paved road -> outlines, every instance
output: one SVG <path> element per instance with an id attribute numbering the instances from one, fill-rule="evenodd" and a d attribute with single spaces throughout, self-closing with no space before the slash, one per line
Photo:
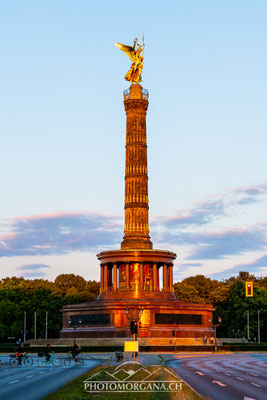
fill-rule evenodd
<path id="1" fill-rule="evenodd" d="M 35 361 L 31 367 L 19 366 L 15 368 L 11 368 L 8 364 L 9 357 L 6 355 L 0 355 L 0 360 L 5 361 L 4 365 L 0 367 L 0 400 L 37 400 L 42 399 L 48 394 L 57 390 L 68 382 L 96 366 L 105 362 L 110 357 L 107 355 L 96 355 L 83 355 L 84 363 L 82 366 L 75 366 L 75 365 L 55 367 L 51 366 L 39 367 L 37 364 L 37 357 L 33 357 Z"/>
<path id="2" fill-rule="evenodd" d="M 213 400 L 262 400 L 267 399 L 267 354 L 255 354 L 251 355 L 243 354 L 231 354 L 219 355 L 215 354 L 209 356 L 205 355 L 201 356 L 179 356 L 163 355 L 163 358 L 167 365 L 176 371 L 181 378 L 199 393 L 204 395 Z"/>

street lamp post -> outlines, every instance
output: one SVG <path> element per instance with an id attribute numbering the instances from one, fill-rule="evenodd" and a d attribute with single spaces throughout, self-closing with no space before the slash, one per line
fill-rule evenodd
<path id="1" fill-rule="evenodd" d="M 216 330 L 218 326 L 219 327 L 221 325 L 222 319 L 220 316 L 218 319 L 218 323 L 216 324 L 212 324 L 212 325 L 214 329 L 215 340 L 215 344 L 214 351 L 217 352 L 217 337 L 216 332 L 217 334 Z M 210 320 L 209 318 L 209 322 L 212 322 L 211 318 Z"/>
<path id="2" fill-rule="evenodd" d="M 80 317 L 79 320 L 77 322 L 72 320 L 73 319 L 69 319 L 69 325 L 72 326 L 73 326 L 74 331 L 73 340 L 75 344 L 76 342 L 76 331 L 77 327 L 81 325 L 82 323 L 82 321 Z"/>
<path id="3" fill-rule="evenodd" d="M 221 317 L 218 318 L 218 322 L 217 324 L 213 324 L 215 331 L 215 352 L 217 352 L 217 342 L 216 331 L 217 327 L 219 327 L 221 325 L 222 319 Z"/>

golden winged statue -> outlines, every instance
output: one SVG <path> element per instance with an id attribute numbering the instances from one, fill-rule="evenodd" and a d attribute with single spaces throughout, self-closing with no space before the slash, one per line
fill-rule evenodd
<path id="1" fill-rule="evenodd" d="M 141 74 L 142 72 L 143 66 L 144 38 L 143 36 L 143 45 L 137 44 L 138 40 L 136 37 L 134 40 L 134 45 L 132 46 L 124 45 L 119 43 L 115 43 L 116 46 L 121 50 L 126 53 L 129 58 L 131 59 L 132 63 L 130 70 L 126 73 L 125 78 L 125 80 L 129 81 L 133 83 L 137 83 L 142 82 Z M 136 46 L 138 46 L 137 50 Z"/>

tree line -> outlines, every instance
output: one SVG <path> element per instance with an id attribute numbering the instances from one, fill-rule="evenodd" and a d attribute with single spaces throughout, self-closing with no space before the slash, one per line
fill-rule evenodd
<path id="1" fill-rule="evenodd" d="M 0 280 L 0 341 L 6 341 L 8 337 L 23 338 L 24 324 L 24 314 L 26 310 L 26 319 L 27 339 L 34 338 L 34 315 L 36 311 L 37 323 L 37 338 L 44 338 L 46 327 L 46 313 L 48 313 L 48 338 L 58 338 L 62 325 L 61 307 L 68 304 L 76 304 L 96 300 L 100 289 L 99 281 L 86 281 L 82 276 L 71 274 L 61 274 L 53 282 L 41 279 L 28 279 L 13 277 Z M 174 284 L 174 290 L 178 300 L 197 303 L 209 303 L 216 307 L 214 314 L 214 324 L 221 316 L 222 322 L 218 330 L 218 337 L 247 337 L 247 313 L 249 309 L 250 323 L 250 338 L 257 338 L 258 326 L 258 310 L 260 311 L 261 331 L 261 341 L 267 341 L 267 278 L 257 278 L 247 272 L 240 272 L 238 276 L 220 281 L 214 280 L 201 275 L 190 277 Z M 252 281 L 254 285 L 254 296 L 250 298 L 245 298 L 245 281 Z"/>
<path id="2" fill-rule="evenodd" d="M 258 310 L 260 314 L 260 329 L 261 341 L 267 341 L 267 277 L 258 278 L 244 271 L 240 271 L 238 276 L 220 281 L 211 279 L 201 275 L 189 277 L 180 282 L 174 284 L 174 290 L 176 295 L 179 300 L 200 303 L 205 303 L 212 304 L 216 309 L 213 322 L 216 324 L 220 316 L 222 319 L 222 323 L 217 329 L 217 337 L 234 338 L 248 337 L 247 322 L 247 314 L 249 310 L 249 335 L 252 341 L 255 337 L 258 341 Z M 252 281 L 254 289 L 253 297 L 246 297 L 245 290 L 245 281 Z"/>
<path id="3" fill-rule="evenodd" d="M 34 338 L 34 313 L 36 312 L 37 329 L 36 338 L 44 338 L 46 330 L 46 313 L 48 313 L 47 326 L 48 337 L 53 338 L 59 337 L 60 330 L 62 329 L 62 317 L 61 310 L 62 306 L 69 304 L 74 304 L 96 300 L 99 293 L 100 286 L 98 282 L 94 281 L 86 281 L 82 276 L 71 274 L 60 274 L 53 282 L 41 279 L 28 279 L 13 277 L 0 280 L 0 339 L 3 343 L 7 338 L 15 337 L 16 339 L 23 338 L 24 326 L 24 313 L 26 310 L 26 327 L 28 339 Z"/>

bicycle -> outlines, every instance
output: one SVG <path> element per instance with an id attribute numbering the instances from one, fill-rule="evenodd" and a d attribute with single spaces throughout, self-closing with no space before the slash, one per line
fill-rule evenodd
<path id="1" fill-rule="evenodd" d="M 68 356 L 64 361 L 64 365 L 66 366 L 70 365 L 73 360 L 75 364 L 76 365 L 81 365 L 79 366 L 83 365 L 83 360 L 84 362 L 83 358 L 82 358 L 77 355 L 78 356 L 72 357 L 73 356 Z"/>
<path id="2" fill-rule="evenodd" d="M 122 351 L 115 351 L 115 353 L 116 361 L 119 362 L 124 358 Z"/>
<path id="3" fill-rule="evenodd" d="M 38 355 L 38 366 L 43 367 L 46 365 L 49 365 L 51 362 L 54 367 L 59 367 L 61 364 L 61 359 L 56 357 L 56 355 L 52 353 L 48 362 L 47 358 L 43 355 L 39 355 L 40 353 Z"/>
<path id="4" fill-rule="evenodd" d="M 10 356 L 9 365 L 14 368 L 15 367 L 19 366 L 17 365 L 22 365 L 22 361 L 26 367 L 28 367 L 32 366 L 33 362 L 33 359 L 30 357 L 29 357 L 27 353 L 24 353 L 22 356 L 21 361 L 19 361 L 19 356 L 18 356 L 15 354 L 10 354 Z"/>

